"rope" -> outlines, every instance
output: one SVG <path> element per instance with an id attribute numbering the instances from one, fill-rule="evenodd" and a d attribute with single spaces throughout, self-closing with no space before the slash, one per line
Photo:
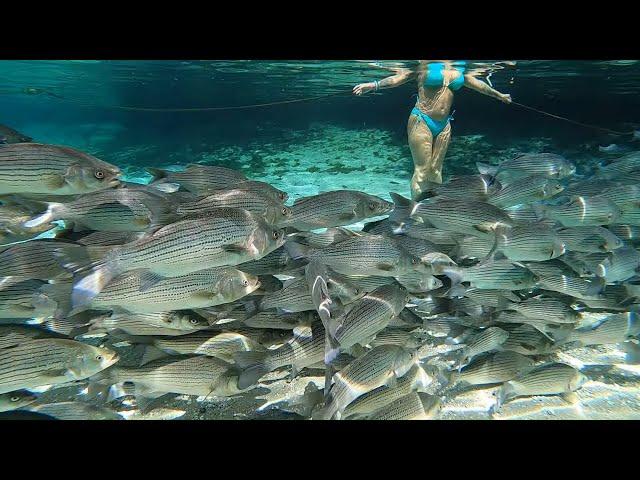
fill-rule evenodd
<path id="1" fill-rule="evenodd" d="M 564 117 L 546 112 L 514 101 L 512 101 L 511 104 L 554 118 L 568 122 L 573 124 L 592 129 L 598 130 L 617 135 L 625 136 L 634 134 L 634 131 L 626 132 L 621 132 L 606 128 L 584 123 L 580 122 Z"/>
<path id="2" fill-rule="evenodd" d="M 233 106 L 207 107 L 179 108 L 158 108 L 115 105 L 107 105 L 102 107 L 107 108 L 130 111 L 161 112 L 205 112 L 216 111 L 237 110 L 257 108 L 280 105 L 305 102 L 343 95 L 348 92 L 351 93 L 352 89 L 334 93 L 288 100 L 267 103 Z M 100 106 L 102 105 L 82 104 L 86 106 Z"/>

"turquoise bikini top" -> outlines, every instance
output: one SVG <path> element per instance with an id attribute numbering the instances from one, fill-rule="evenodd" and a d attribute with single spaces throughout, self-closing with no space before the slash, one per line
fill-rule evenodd
<path id="1" fill-rule="evenodd" d="M 427 73 L 423 83 L 425 87 L 436 88 L 444 86 L 444 76 L 445 64 L 439 62 L 435 63 L 430 63 L 428 66 Z M 464 64 L 467 62 L 455 62 L 462 65 L 454 65 L 453 68 L 461 73 L 461 75 L 451 82 L 448 86 L 451 90 L 456 91 L 462 87 L 464 83 L 464 75 L 465 69 Z"/>

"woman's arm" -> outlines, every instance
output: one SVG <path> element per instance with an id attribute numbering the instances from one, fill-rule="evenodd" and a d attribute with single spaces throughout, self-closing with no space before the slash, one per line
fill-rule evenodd
<path id="1" fill-rule="evenodd" d="M 467 87 L 480 93 L 497 99 L 508 104 L 512 102 L 510 94 L 503 94 L 498 91 L 494 89 L 486 83 L 476 78 L 469 74 L 464 76 L 465 81 L 464 84 Z"/>
<path id="2" fill-rule="evenodd" d="M 353 93 L 356 95 L 361 95 L 370 91 L 375 91 L 386 88 L 393 88 L 403 84 L 410 80 L 415 76 L 415 72 L 410 69 L 398 69 L 398 73 L 392 76 L 387 77 L 381 80 L 357 85 L 353 88 Z"/>

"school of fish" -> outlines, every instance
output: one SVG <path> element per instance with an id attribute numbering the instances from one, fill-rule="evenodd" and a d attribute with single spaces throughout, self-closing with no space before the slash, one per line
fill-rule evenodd
<path id="1" fill-rule="evenodd" d="M 261 392 L 285 383 L 302 385 L 298 393 L 273 402 L 275 408 L 308 419 L 399 420 L 440 418 L 447 402 L 469 391 L 491 388 L 490 416 L 498 417 L 505 406 L 529 397 L 556 396 L 571 406 L 581 402 L 577 394 L 590 379 L 580 363 L 566 361 L 566 351 L 615 347 L 624 353 L 609 364 L 633 366 L 640 364 L 640 152 L 633 151 L 609 158 L 586 176 L 570 160 L 552 153 L 526 153 L 496 165 L 478 162 L 478 174 L 455 176 L 440 184 L 429 184 L 418 202 L 390 192 L 391 202 L 361 191 L 335 190 L 289 202 L 287 193 L 238 171 L 215 165 L 187 165 L 182 172 L 150 168 L 153 179 L 147 185 L 123 181 L 119 167 L 70 147 L 41 144 L 6 127 L 0 153 L 0 413 L 19 410 L 58 419 L 184 419 L 185 411 L 167 407 L 166 399 L 191 396 L 203 404 L 244 396 L 260 404 Z M 75 397 L 61 402 L 44 401 L 44 393 L 71 387 Z"/>

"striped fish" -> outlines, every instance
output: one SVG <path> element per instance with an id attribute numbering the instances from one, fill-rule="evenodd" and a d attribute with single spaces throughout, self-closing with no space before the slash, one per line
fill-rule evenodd
<path id="1" fill-rule="evenodd" d="M 115 367 L 104 373 L 106 378 L 97 381 L 101 384 L 119 384 L 125 382 L 132 382 L 135 386 L 135 393 L 137 398 L 156 398 L 168 393 L 210 397 L 215 396 L 226 397 L 241 393 L 237 385 L 238 379 L 236 369 L 230 364 L 215 357 L 198 355 L 189 357 L 171 357 L 155 361 L 139 367 Z"/>
<path id="2" fill-rule="evenodd" d="M 583 196 L 570 197 L 564 204 L 554 205 L 534 205 L 533 207 L 540 219 L 549 219 L 557 221 L 565 227 L 584 226 L 592 226 L 605 225 L 613 223 L 617 223 L 621 215 L 621 211 L 612 201 L 607 198 L 596 196 L 587 197 Z"/>
<path id="3" fill-rule="evenodd" d="M 368 218 L 383 215 L 393 210 L 393 204 L 378 197 L 357 191 L 347 190 L 335 190 L 321 193 L 315 196 L 305 197 L 296 200 L 291 208 L 292 216 L 282 224 L 301 230 L 311 230 L 319 228 L 334 227 L 353 224 Z"/>
<path id="4" fill-rule="evenodd" d="M 640 242 L 640 221 L 638 225 L 622 224 L 608 225 L 606 228 L 621 239 L 637 246 Z"/>
<path id="5" fill-rule="evenodd" d="M 517 205 L 548 199 L 557 195 L 563 191 L 564 187 L 558 180 L 544 176 L 536 176 L 535 175 L 518 179 L 497 191 L 486 200 L 486 202 L 501 208 L 511 207 Z"/>
<path id="6" fill-rule="evenodd" d="M 637 312 L 633 311 L 624 313 L 609 315 L 601 320 L 594 325 L 572 331 L 563 343 L 567 343 L 576 342 L 582 346 L 608 344 L 613 343 L 619 343 L 634 337 L 640 334 L 640 320 Z"/>
<path id="7" fill-rule="evenodd" d="M 397 245 L 391 238 L 381 235 L 365 235 L 367 236 L 354 237 L 334 245 L 315 250 L 303 245 L 288 241 L 285 246 L 293 258 L 306 258 L 310 260 L 317 260 L 337 272 L 346 275 L 360 275 L 395 276 L 411 270 L 427 273 L 431 273 L 430 267 L 422 263 L 418 258 L 411 255 Z"/>
<path id="8" fill-rule="evenodd" d="M 73 223 L 75 229 L 123 232 L 142 232 L 155 225 L 163 225 L 172 222 L 176 217 L 171 206 L 166 198 L 149 190 L 123 188 L 119 188 L 83 195 L 68 203 L 62 203 L 48 202 L 46 212 L 28 221 L 24 225 L 29 228 L 59 220 Z"/>
<path id="9" fill-rule="evenodd" d="M 224 167 L 216 166 L 189 164 L 184 171 L 172 171 L 148 167 L 146 169 L 153 177 L 151 185 L 155 187 L 173 183 L 177 184 L 184 189 L 195 194 L 202 195 L 210 191 L 227 189 L 230 185 L 234 185 L 247 180 L 245 175 L 238 171 Z"/>
<path id="10" fill-rule="evenodd" d="M 296 232 L 289 235 L 290 238 L 293 238 L 300 243 L 316 248 L 322 248 L 334 243 L 339 243 L 339 242 L 352 237 L 361 235 L 360 233 L 341 227 L 336 227 L 334 228 L 327 228 L 325 232 L 320 233 L 310 232 Z"/>
<path id="11" fill-rule="evenodd" d="M 138 241 L 118 247 L 114 247 L 104 259 L 94 267 L 90 273 L 75 284 L 72 299 L 74 306 L 86 305 L 115 277 L 125 271 L 145 268 L 161 277 L 174 277 L 181 276 L 204 269 L 221 266 L 234 265 L 253 259 L 259 259 L 284 243 L 284 232 L 268 225 L 262 220 L 243 210 L 235 209 L 218 209 L 210 212 L 210 216 L 191 220 L 183 220 L 164 227 Z M 83 262 L 74 262 L 73 258 L 66 264 L 72 267 L 81 268 Z"/>
<path id="12" fill-rule="evenodd" d="M 618 180 L 633 172 L 640 170 L 640 152 L 631 152 L 620 157 L 614 161 L 602 168 L 595 174 L 598 179 L 614 180 Z"/>
<path id="13" fill-rule="evenodd" d="M 538 296 L 521 301 L 517 303 L 506 302 L 502 302 L 499 308 L 509 310 L 513 310 L 529 318 L 537 318 L 546 320 L 555 323 L 575 323 L 579 320 L 580 316 L 578 312 L 562 301 L 550 297 Z"/>
<path id="14" fill-rule="evenodd" d="M 356 417 L 367 417 L 377 411 L 394 401 L 414 391 L 426 388 L 433 382 L 433 378 L 419 365 L 413 365 L 409 371 L 402 377 L 398 379 L 396 385 L 392 387 L 385 385 L 372 390 L 362 395 L 347 406 L 343 413 L 343 418 Z"/>
<path id="15" fill-rule="evenodd" d="M 397 346 L 389 345 L 383 345 L 374 348 L 352 362 L 333 376 L 333 384 L 330 391 L 330 401 L 326 408 L 320 412 L 320 417 L 326 419 L 340 419 L 345 408 L 352 402 L 362 395 L 376 388 L 386 385 L 395 385 L 398 379 L 404 376 L 416 362 L 416 357 L 409 351 Z"/>
<path id="16" fill-rule="evenodd" d="M 265 294 L 260 301 L 258 305 L 260 310 L 280 309 L 278 311 L 289 313 L 293 313 L 314 310 L 315 308 L 307 282 L 304 277 L 299 277 L 284 286 L 284 288 L 275 292 Z"/>
<path id="17" fill-rule="evenodd" d="M 17 346 L 0 350 L 0 394 L 22 389 L 29 389 L 43 386 L 60 384 L 87 378 L 110 366 L 118 361 L 118 354 L 108 349 L 95 347 L 72 340 L 60 339 L 38 339 L 25 342 Z"/>
<path id="18" fill-rule="evenodd" d="M 120 170 L 115 166 L 100 160 L 92 156 L 69 147 L 31 143 L 20 143 L 0 146 L 0 194 L 22 193 L 39 194 L 68 195 L 93 192 L 117 186 L 119 182 Z"/>
<path id="19" fill-rule="evenodd" d="M 260 285 L 258 278 L 231 267 L 218 267 L 210 269 L 202 270 L 178 277 L 163 278 L 147 288 L 145 284 L 149 275 L 153 281 L 156 277 L 145 270 L 137 270 L 125 273 L 114 279 L 94 298 L 88 306 L 97 310 L 109 310 L 118 309 L 133 313 L 151 313 L 192 308 L 200 308 L 232 302 L 256 290 Z"/>
<path id="20" fill-rule="evenodd" d="M 500 252 L 508 258 L 514 261 L 542 261 L 556 258 L 564 254 L 566 250 L 566 246 L 551 227 L 538 224 L 531 224 L 527 225 L 520 225 L 507 229 L 500 229 L 496 234 L 496 251 Z"/>
<path id="21" fill-rule="evenodd" d="M 604 282 L 601 280 L 593 280 L 576 277 L 574 273 L 568 269 L 549 262 L 527 262 L 526 267 L 535 273 L 539 278 L 539 288 L 557 292 L 570 296 L 582 299 L 597 299 L 604 288 Z"/>
<path id="22" fill-rule="evenodd" d="M 443 273 L 452 279 L 452 283 L 455 285 L 461 282 L 469 282 L 473 287 L 481 289 L 518 290 L 530 288 L 536 285 L 539 280 L 538 276 L 530 270 L 523 264 L 506 260 L 496 260 L 466 268 L 458 267 L 452 267 L 444 268 Z"/>
<path id="23" fill-rule="evenodd" d="M 93 318 L 90 322 L 90 333 L 110 332 L 121 331 L 129 335 L 139 336 L 154 335 L 184 335 L 192 332 L 209 328 L 209 324 L 204 318 L 182 312 L 175 311 L 168 312 L 145 314 L 124 314 L 116 313 L 109 315 L 104 315 Z"/>
<path id="24" fill-rule="evenodd" d="M 292 217 L 292 213 L 291 208 L 282 205 L 281 202 L 276 202 L 270 197 L 240 189 L 229 189 L 215 192 L 205 197 L 193 201 L 180 203 L 176 208 L 176 212 L 178 215 L 191 217 L 196 216 L 213 209 L 229 207 L 243 209 L 262 217 L 270 224 L 276 226 L 285 225 Z"/>
<path id="25" fill-rule="evenodd" d="M 479 174 L 481 175 L 463 175 L 451 177 L 446 183 L 440 184 L 430 182 L 426 182 L 422 187 L 421 199 L 434 196 L 446 197 L 448 198 L 471 199 L 481 201 L 485 201 L 494 194 L 501 189 L 501 184 L 492 176 Z"/>
<path id="26" fill-rule="evenodd" d="M 523 374 L 504 384 L 500 389 L 497 395 L 497 402 L 496 407 L 498 408 L 509 400 L 522 396 L 547 395 L 566 394 L 578 390 L 589 379 L 578 370 L 568 365 L 560 363 L 552 363 L 540 366 L 528 372 Z"/>
<path id="27" fill-rule="evenodd" d="M 627 210 L 635 210 L 640 209 L 640 186 L 633 184 L 628 185 L 617 185 L 613 187 L 605 189 L 599 194 L 599 197 L 607 198 L 619 207 L 623 212 Z"/>
<path id="28" fill-rule="evenodd" d="M 512 226 L 515 222 L 501 209 L 485 202 L 474 202 L 466 200 L 442 199 L 436 198 L 417 203 L 411 213 L 411 218 L 425 220 L 435 227 L 443 230 L 478 236 L 485 236 L 501 226 Z"/>
<path id="29" fill-rule="evenodd" d="M 395 345 L 410 349 L 419 347 L 419 340 L 410 332 L 404 329 L 388 327 L 377 333 L 375 339 L 369 343 L 373 347 L 381 345 Z"/>
<path id="30" fill-rule="evenodd" d="M 579 227 L 562 228 L 557 231 L 557 235 L 565 244 L 568 250 L 574 252 L 594 253 L 599 252 L 607 252 L 615 250 L 623 246 L 623 242 L 611 231 L 598 226 L 577 226 Z"/>
<path id="31" fill-rule="evenodd" d="M 532 175 L 539 175 L 554 178 L 564 178 L 572 175 L 576 172 L 576 167 L 574 163 L 557 154 L 547 153 L 524 153 L 512 159 L 504 161 L 497 167 L 478 162 L 476 164 L 480 173 L 494 176 L 504 183 L 520 178 Z"/>
<path id="32" fill-rule="evenodd" d="M 379 410 L 369 417 L 370 420 L 426 420 L 436 418 L 441 408 L 441 399 L 436 396 L 421 392 L 413 392 L 392 402 Z"/>
<path id="33" fill-rule="evenodd" d="M 458 372 L 452 373 L 451 380 L 451 384 L 464 382 L 473 385 L 480 385 L 500 383 L 510 380 L 516 377 L 524 371 L 531 368 L 534 364 L 533 360 L 525 356 L 512 351 L 503 351 L 484 355 L 476 358 Z"/>
<path id="34" fill-rule="evenodd" d="M 626 246 L 609 253 L 607 258 L 599 262 L 595 270 L 596 275 L 606 280 L 607 283 L 613 283 L 627 280 L 640 273 L 640 252 L 632 247 Z"/>
<path id="35" fill-rule="evenodd" d="M 234 359 L 233 355 L 237 352 L 258 350 L 262 351 L 266 349 L 254 340 L 244 335 L 234 332 L 224 332 L 200 331 L 181 336 L 161 338 L 153 338 L 150 344 L 159 349 L 172 355 L 203 355 L 216 357 L 229 363 L 233 363 Z M 142 363 L 147 363 L 151 357 L 155 356 L 153 349 L 148 349 L 143 356 Z"/>
<path id="36" fill-rule="evenodd" d="M 86 234 L 74 241 L 79 244 L 89 246 L 113 246 L 126 244 L 138 240 L 144 236 L 144 232 L 103 232 L 97 231 Z"/>

